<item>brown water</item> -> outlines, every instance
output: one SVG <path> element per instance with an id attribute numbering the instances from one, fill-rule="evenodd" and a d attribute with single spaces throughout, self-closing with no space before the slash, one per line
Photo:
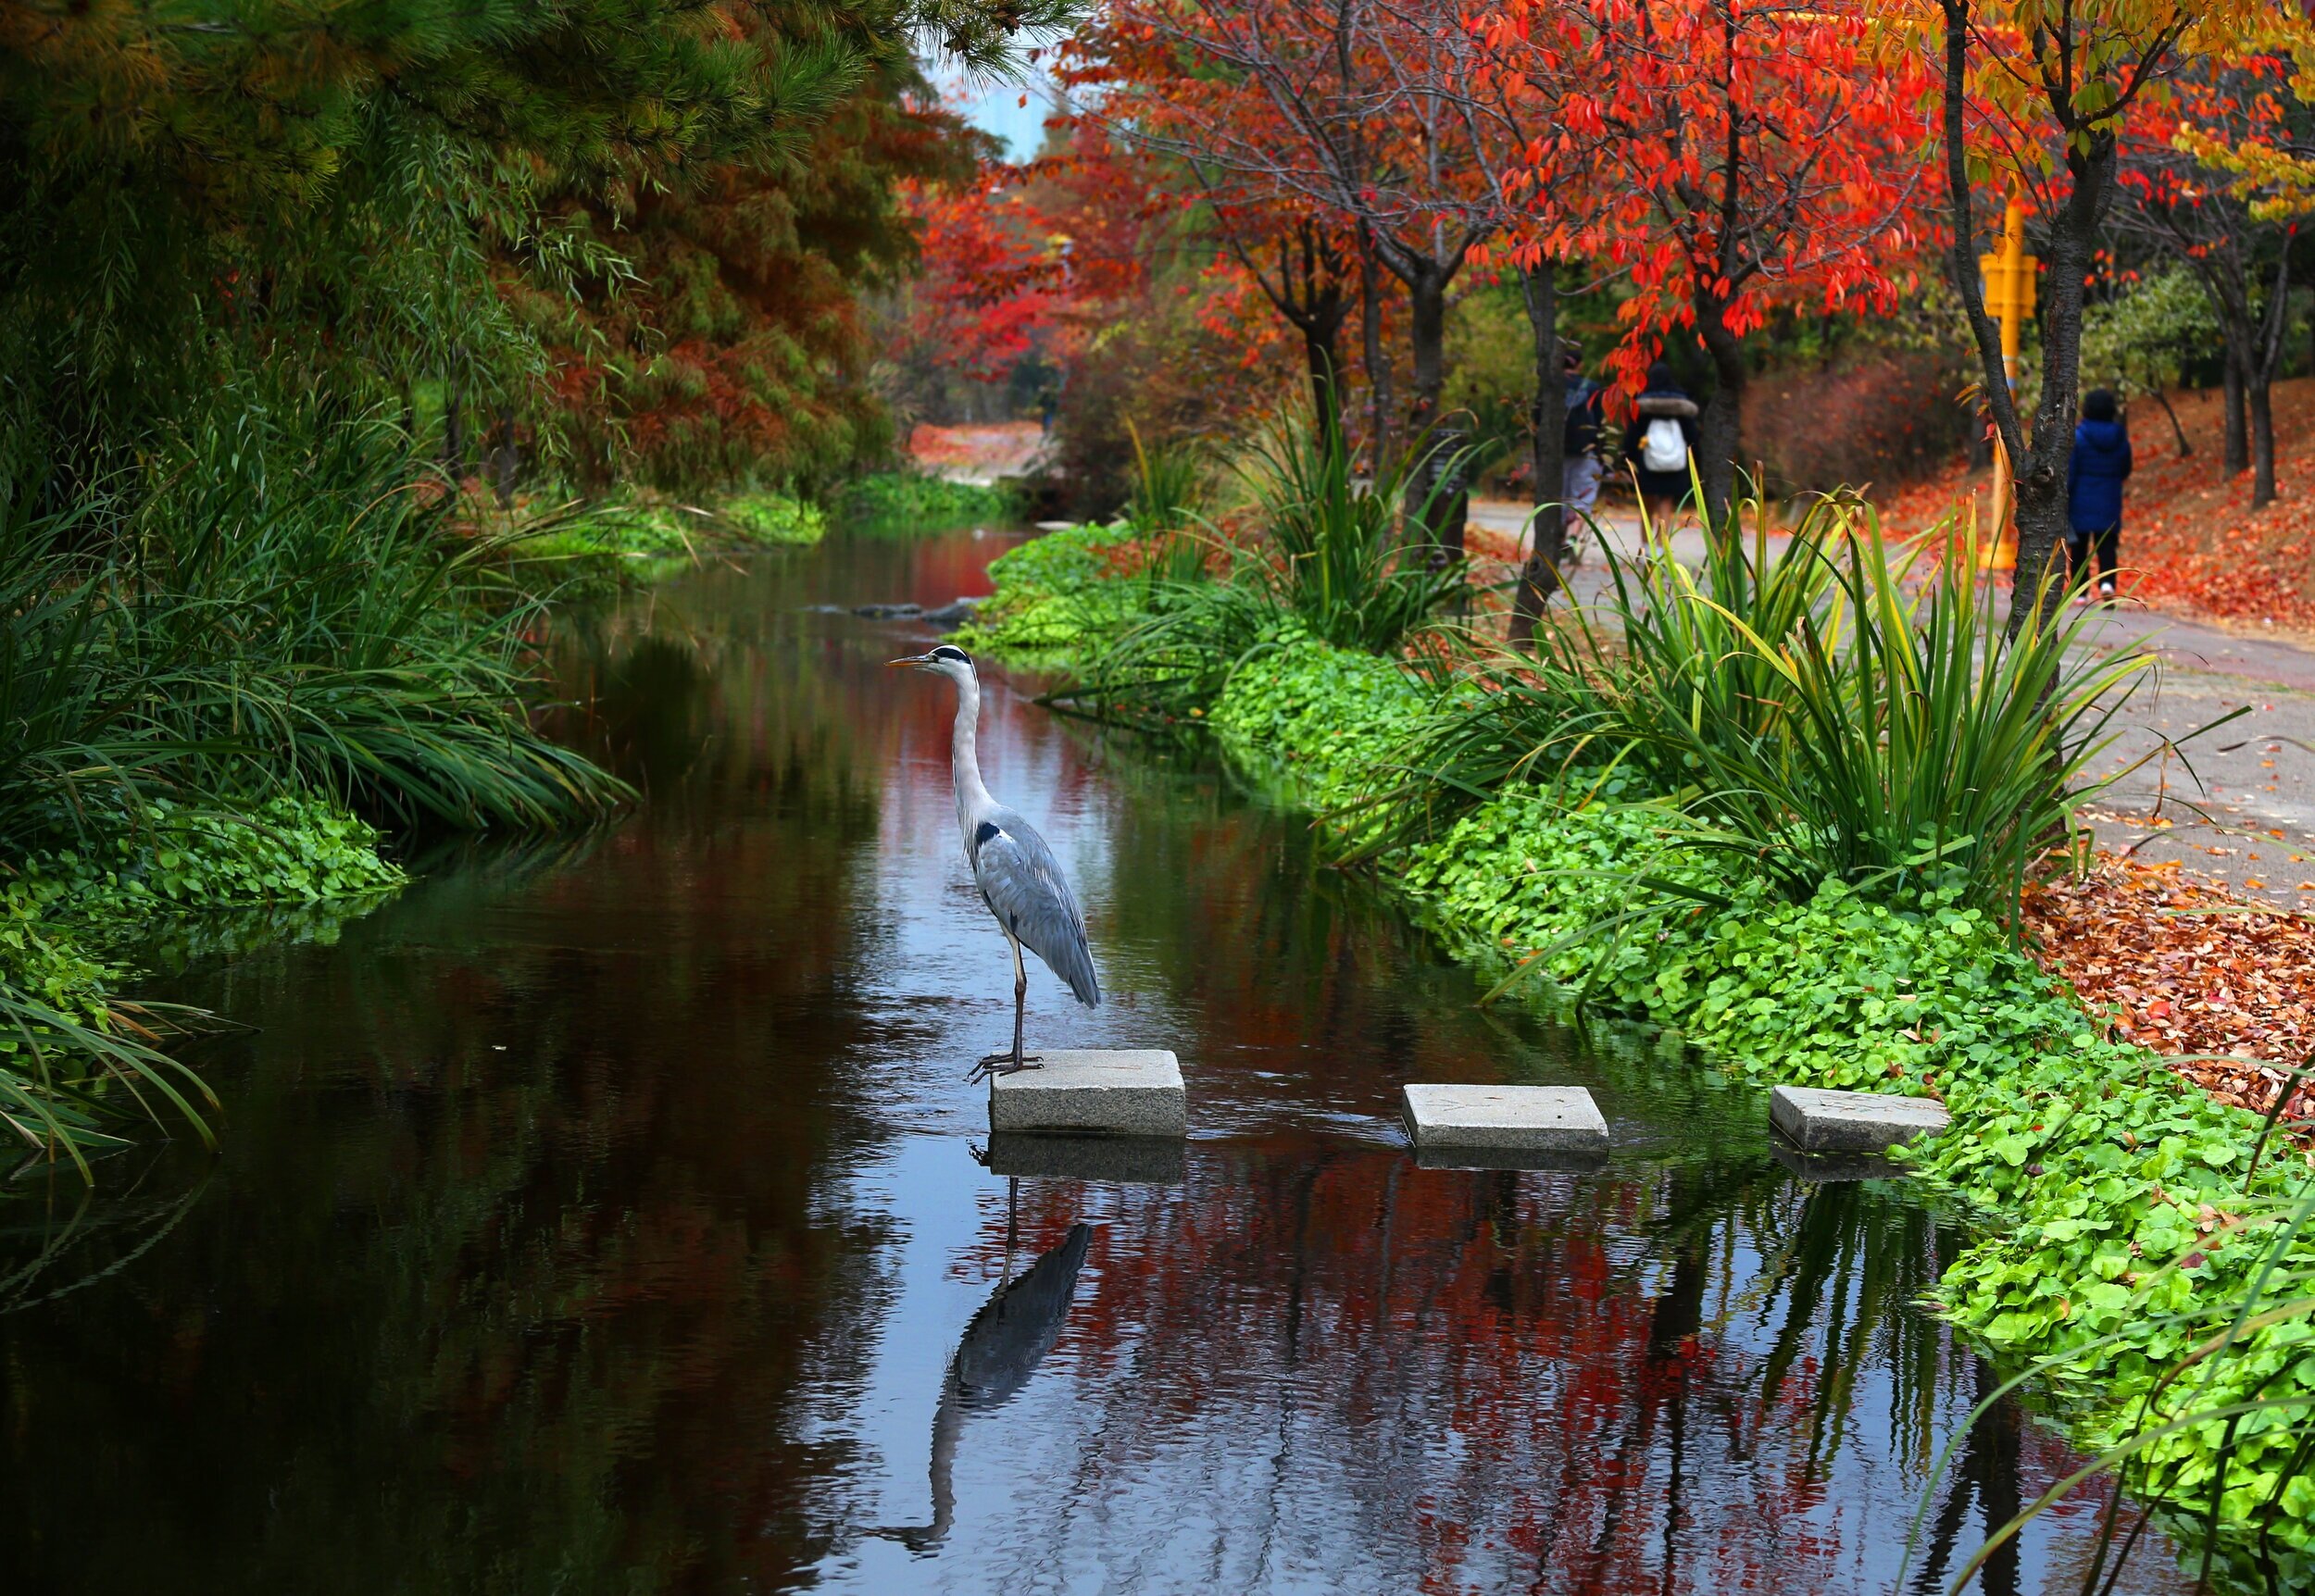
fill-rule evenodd
<path id="1" fill-rule="evenodd" d="M 1008 1031 L 1009 964 L 963 869 L 947 792 L 947 685 L 880 667 L 926 634 L 812 607 L 975 592 L 998 541 L 959 534 L 908 542 L 858 539 L 691 577 L 570 631 L 571 730 L 651 793 L 620 825 L 563 844 L 453 852 L 396 902 L 319 941 L 194 965 L 160 985 L 258 1028 L 211 1048 L 225 1153 L 148 1147 L 108 1159 L 94 1197 L 69 1180 L 19 1179 L 0 1202 L 0 1478 L 10 1590 L 96 1592 L 1220 1591 L 1891 1592 L 1919 1510 L 1915 1589 L 1940 1589 L 1981 1538 L 2072 1462 L 2013 1404 L 1968 1422 L 1989 1376 L 1912 1305 L 1956 1241 L 1897 1186 L 1806 1184 L 1772 1158 L 1762 1101 L 1643 1041 L 1571 1035 L 1496 1008 L 1368 884 L 1320 867 L 1299 823 L 1245 803 L 1219 777 L 1154 765 L 1034 709 L 994 672 L 982 750 L 993 788 L 1042 826 L 1081 888 L 1109 1004 L 1089 1015 L 1034 970 L 1030 1041 L 1174 1048 L 1191 1085 L 1192 1143 L 1129 1181 L 1007 1178 L 979 1163 L 985 1103 L 963 1073 Z M 1418 1169 L 1395 1126 L 1395 1089 L 1408 1079 L 1583 1082 L 1609 1115 L 1617 1153 L 1592 1175 Z M 2096 1527 L 2094 1501 L 2041 1520 L 1985 1576 L 1995 1593 L 2073 1590 Z M 2174 1590 L 2159 1549 L 2121 1589 Z"/>

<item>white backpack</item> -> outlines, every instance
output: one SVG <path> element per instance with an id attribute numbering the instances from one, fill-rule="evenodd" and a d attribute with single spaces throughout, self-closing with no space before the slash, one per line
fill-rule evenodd
<path id="1" fill-rule="evenodd" d="M 1684 435 L 1678 422 L 1671 418 L 1659 417 L 1650 420 L 1642 438 L 1640 455 L 1644 468 L 1655 473 L 1666 473 L 1684 470 L 1688 463 L 1688 449 Z"/>

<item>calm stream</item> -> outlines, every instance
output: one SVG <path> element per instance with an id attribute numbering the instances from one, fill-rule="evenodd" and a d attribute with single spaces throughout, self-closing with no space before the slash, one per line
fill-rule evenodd
<path id="1" fill-rule="evenodd" d="M 1032 966 L 1030 1044 L 1172 1047 L 1190 1082 L 1191 1143 L 1104 1178 L 1011 1177 L 984 1166 L 986 1102 L 964 1072 L 1009 1035 L 1010 963 L 962 864 L 948 789 L 948 684 L 881 667 L 929 633 L 835 612 L 857 603 L 977 593 L 1002 539 L 961 533 L 909 542 L 838 534 L 825 547 L 693 574 L 567 630 L 569 732 L 650 793 L 639 813 L 584 839 L 442 854 L 400 898 L 323 940 L 180 960 L 156 993 L 212 1006 L 257 1029 L 203 1043 L 225 1151 L 144 1144 L 104 1161 L 98 1191 L 35 1172 L 0 1190 L 0 1480 L 10 1591 L 442 1593 L 732 1591 L 1890 1592 L 1936 1455 L 1953 1460 L 1922 1520 L 1918 1589 L 1941 1590 L 1983 1536 L 2076 1460 L 2016 1406 L 1967 1422 L 1990 1377 L 1913 1303 L 1957 1240 L 1896 1186 L 1803 1182 L 1772 1157 L 1763 1103 L 1646 1041 L 1574 1036 L 1495 1007 L 1370 885 L 1319 865 L 1300 822 L 1249 804 L 1220 776 L 1158 765 L 1038 709 L 994 670 L 981 750 L 992 788 L 1038 823 L 1079 883 L 1108 1003 L 1090 1015 Z M 1418 1169 L 1395 1127 L 1395 1091 L 1408 1079 L 1584 1083 L 1609 1116 L 1618 1152 L 1595 1174 Z M 2088 1498 L 2033 1527 L 1984 1578 L 1996 1596 L 2070 1590 L 2099 1527 Z M 2121 1589 L 2181 1590 L 2158 1546 Z"/>

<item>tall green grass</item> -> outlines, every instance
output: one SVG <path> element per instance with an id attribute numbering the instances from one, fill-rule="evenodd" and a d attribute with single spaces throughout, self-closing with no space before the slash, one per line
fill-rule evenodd
<path id="1" fill-rule="evenodd" d="M 1140 573 L 1145 581 L 1160 585 L 1196 582 L 1206 578 L 1212 541 L 1205 532 L 1208 502 L 1207 460 L 1195 443 L 1179 443 L 1153 447 L 1145 443 L 1132 421 L 1126 425 L 1135 453 L 1135 486 L 1122 512 L 1123 526 L 1144 549 Z"/>
<path id="2" fill-rule="evenodd" d="M 1813 500 L 1785 540 L 1771 536 L 1768 507 L 1741 504 L 1708 533 L 1708 558 L 1693 572 L 1673 557 L 1670 537 L 1652 529 L 1637 563 L 1605 551 L 1612 582 L 1603 605 L 1541 631 L 1537 657 L 1483 655 L 1457 687 L 1457 703 L 1407 758 L 1411 776 L 1388 794 L 1404 811 L 1387 842 L 1399 842 L 1513 779 L 1559 783 L 1569 803 L 1591 802 L 1620 772 L 1682 814 L 1684 841 L 1737 851 L 1797 902 L 1833 879 L 1878 895 L 1951 888 L 1982 904 L 2009 903 L 2034 858 L 2079 842 L 2076 810 L 2120 774 L 2091 775 L 2118 712 L 2155 667 L 2141 651 L 2094 659 L 2080 645 L 2094 611 L 2071 610 L 2008 638 L 1992 592 L 1977 584 L 1973 527 L 1941 527 L 1910 546 L 1891 546 L 1871 507 L 1846 496 Z"/>
<path id="3" fill-rule="evenodd" d="M 28 514 L 29 485 L 0 483 L 0 887 L 36 854 L 137 828 L 157 798 L 239 814 L 276 792 L 317 792 L 399 828 L 544 829 L 584 820 L 625 796 L 622 784 L 532 728 L 541 605 L 505 580 L 499 547 L 461 532 L 413 462 L 408 441 L 392 426 L 252 402 L 210 405 L 161 450 L 148 476 L 57 514 Z M 197 1088 L 160 1050 L 161 1026 L 103 991 L 103 972 L 60 945 L 29 941 L 13 924 L 0 954 L 0 1121 L 34 1147 L 80 1153 L 105 1107 L 191 1116 Z"/>
<path id="4" fill-rule="evenodd" d="M 459 534 L 407 469 L 407 443 L 394 428 L 363 421 L 288 433 L 261 412 L 243 412 L 181 441 L 177 467 L 119 517 L 113 537 L 93 551 L 75 547 L 84 517 L 17 522 L 0 556 L 0 592 L 30 600 L 44 586 L 71 615 L 53 634 L 73 651 L 45 667 L 80 677 L 77 697 L 93 714 L 81 732 L 51 731 L 88 758 L 83 773 L 150 774 L 202 791 L 318 790 L 393 824 L 547 829 L 601 813 L 623 794 L 618 782 L 531 729 L 528 715 L 542 603 L 505 580 L 496 544 Z"/>
<path id="5" fill-rule="evenodd" d="M 1403 489 L 1420 458 L 1409 455 L 1371 482 L 1358 479 L 1342 439 L 1290 414 L 1257 436 L 1238 468 L 1250 501 L 1251 539 L 1199 539 L 1194 570 L 1151 580 L 1142 619 L 1085 667 L 1079 680 L 1047 698 L 1059 708 L 1154 730 L 1180 724 L 1212 704 L 1232 674 L 1255 653 L 1290 630 L 1367 654 L 1395 655 L 1466 590 L 1466 572 L 1460 562 L 1433 567 L 1397 537 Z M 1156 525 L 1159 493 L 1175 493 L 1171 481 L 1147 488 Z M 1228 563 L 1220 580 L 1205 580 L 1208 559 Z M 1164 513 L 1184 514 L 1176 496 Z M 1145 478 L 1156 473 L 1145 454 Z"/>

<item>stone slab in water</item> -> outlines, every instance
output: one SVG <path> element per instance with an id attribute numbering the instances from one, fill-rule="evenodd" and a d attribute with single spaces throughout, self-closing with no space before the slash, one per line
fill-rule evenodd
<path id="1" fill-rule="evenodd" d="M 1591 1174 L 1607 1168 L 1609 1156 L 1606 1141 L 1587 1149 L 1543 1149 L 1440 1144 L 1416 1145 L 1412 1156 L 1419 1169 L 1448 1171 L 1507 1171 Z"/>
<path id="2" fill-rule="evenodd" d="M 1185 1143 L 1179 1137 L 1165 1137 L 1005 1132 L 992 1134 L 987 1148 L 987 1167 L 995 1174 L 1008 1177 L 1178 1186 L 1186 1180 Z"/>
<path id="3" fill-rule="evenodd" d="M 1771 1139 L 1771 1155 L 1780 1166 L 1800 1179 L 1813 1183 L 1833 1183 L 1903 1178 L 1910 1173 L 1908 1167 L 1878 1153 L 1846 1152 L 1816 1153 L 1801 1151 L 1779 1136 Z"/>
<path id="4" fill-rule="evenodd" d="M 1941 1132 L 1951 1123 L 1945 1105 L 1932 1099 L 1784 1086 L 1778 1086 L 1771 1098 L 1771 1126 L 1803 1152 L 1874 1153 L 1926 1134 Z"/>
<path id="5" fill-rule="evenodd" d="M 1404 1089 L 1404 1117 L 1419 1156 L 1440 1150 L 1604 1154 L 1609 1146 L 1607 1123 L 1586 1090 L 1577 1087 L 1429 1084 L 1408 1084 Z"/>
<path id="6" fill-rule="evenodd" d="M 1181 1137 L 1186 1133 L 1186 1109 L 1183 1080 L 1176 1056 L 1169 1050 L 1044 1050 L 1039 1066 L 992 1078 L 990 1088 L 991 1131 L 1051 1131 L 1126 1136 Z"/>

